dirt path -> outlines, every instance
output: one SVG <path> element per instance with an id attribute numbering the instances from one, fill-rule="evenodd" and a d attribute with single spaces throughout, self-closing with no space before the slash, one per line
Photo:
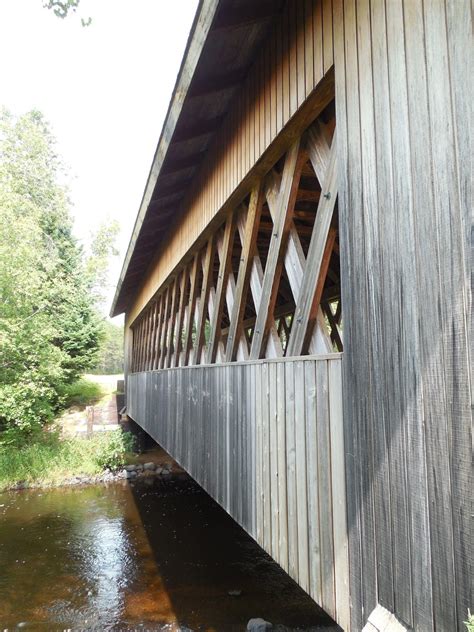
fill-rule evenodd
<path id="1" fill-rule="evenodd" d="M 92 433 L 112 430 L 118 428 L 118 419 L 116 399 L 115 393 L 118 379 L 123 379 L 123 375 L 85 375 L 84 378 L 100 385 L 103 395 L 98 401 L 92 401 L 83 406 L 73 406 L 64 412 L 58 421 L 65 436 L 83 436 Z"/>

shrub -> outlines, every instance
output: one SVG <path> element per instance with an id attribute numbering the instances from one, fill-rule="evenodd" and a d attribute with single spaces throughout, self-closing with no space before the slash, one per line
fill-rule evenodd
<path id="1" fill-rule="evenodd" d="M 98 466 L 102 470 L 106 468 L 115 469 L 124 464 L 126 454 L 133 451 L 134 445 L 134 436 L 130 433 L 126 433 L 121 430 L 114 430 L 116 431 L 104 432 L 93 437 L 95 445 L 94 454 L 95 460 Z"/>
<path id="2" fill-rule="evenodd" d="M 58 432 L 41 430 L 31 435 L 28 443 L 24 444 L 24 434 L 11 428 L 0 434 L 0 489 L 5 489 L 19 482 L 59 484 L 65 479 L 78 475 L 93 475 L 101 473 L 106 468 L 116 469 L 126 462 L 127 454 L 133 450 L 135 438 L 129 433 L 125 433 L 120 429 L 95 434 L 89 439 L 80 437 L 69 439 L 61 438 Z"/>

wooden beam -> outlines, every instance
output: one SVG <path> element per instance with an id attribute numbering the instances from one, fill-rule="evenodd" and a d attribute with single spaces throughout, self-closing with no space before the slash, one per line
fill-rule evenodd
<path id="1" fill-rule="evenodd" d="M 274 0 L 270 1 L 259 0 L 259 2 L 253 2 L 247 3 L 243 7 L 232 9 L 227 8 L 219 12 L 212 26 L 211 32 L 221 30 L 230 30 L 245 27 L 261 21 L 270 19 L 277 15 L 279 11 L 278 3 Z"/>
<path id="2" fill-rule="evenodd" d="M 165 368 L 169 368 L 171 366 L 172 356 L 174 348 L 174 336 L 176 321 L 176 314 L 178 297 L 179 287 L 180 285 L 178 277 L 176 277 L 173 283 L 173 289 L 171 309 L 170 316 L 170 321 L 168 329 L 168 334 L 167 353 L 166 357 Z"/>
<path id="3" fill-rule="evenodd" d="M 322 187 L 325 180 L 327 170 L 330 158 L 330 148 L 328 131 L 325 125 L 317 118 L 308 131 L 308 152 L 311 164 L 321 187 Z"/>
<path id="4" fill-rule="evenodd" d="M 175 133 L 173 137 L 173 144 L 186 141 L 205 135 L 213 134 L 221 124 L 223 120 L 222 116 L 209 119 L 198 120 L 188 125 L 180 127 Z"/>
<path id="5" fill-rule="evenodd" d="M 138 365 L 137 370 L 140 371 L 142 370 L 143 358 L 144 345 L 144 341 L 145 327 L 144 319 L 142 316 L 142 318 L 139 325 L 140 337 L 140 343 L 138 361 Z"/>
<path id="6" fill-rule="evenodd" d="M 172 286 L 170 284 L 165 290 L 165 305 L 163 315 L 163 321 L 161 335 L 160 350 L 159 367 L 160 369 L 164 368 L 165 361 L 166 357 L 166 349 L 167 333 L 169 322 L 169 310 Z"/>
<path id="7" fill-rule="evenodd" d="M 198 272 L 200 257 L 200 253 L 196 251 L 192 264 L 190 282 L 190 296 L 188 306 L 188 311 L 186 327 L 186 333 L 184 347 L 184 354 L 183 365 L 186 367 L 189 363 L 190 352 L 192 347 L 192 334 L 195 308 L 198 288 L 197 287 Z"/>
<path id="8" fill-rule="evenodd" d="M 327 303 L 322 303 L 322 308 L 328 320 L 331 327 L 331 338 L 340 353 L 343 351 L 343 347 L 342 340 L 339 333 L 335 316 L 332 312 L 330 305 Z"/>
<path id="9" fill-rule="evenodd" d="M 250 278 L 250 289 L 254 305 L 258 306 L 261 300 L 263 279 L 264 275 L 263 268 L 258 251 L 257 246 L 255 248 L 252 264 Z M 268 357 L 274 358 L 283 356 L 283 350 L 276 330 L 275 323 L 272 323 L 270 329 L 266 352 Z M 245 222 L 241 216 L 238 222 L 238 227 L 241 243 L 244 241 L 245 227 Z M 248 336 L 246 331 L 245 335 L 248 343 Z"/>
<path id="10" fill-rule="evenodd" d="M 232 262 L 232 252 L 233 248 L 236 224 L 236 211 L 230 213 L 225 226 L 222 248 L 222 256 L 220 256 L 220 265 L 213 312 L 208 350 L 208 363 L 214 363 L 216 358 L 217 348 L 220 339 L 222 315 L 224 306 L 225 296 L 225 289 L 227 285 L 228 277 Z"/>
<path id="11" fill-rule="evenodd" d="M 146 370 L 151 370 L 152 366 L 153 358 L 153 344 L 155 331 L 156 309 L 156 301 L 152 300 L 150 307 L 150 330 L 148 348 L 147 357 L 147 361 Z"/>
<path id="12" fill-rule="evenodd" d="M 193 364 L 200 364 L 202 351 L 204 344 L 205 324 L 207 307 L 210 287 L 212 282 L 213 262 L 215 251 L 215 238 L 212 234 L 207 245 L 203 268 L 203 281 L 201 291 L 196 331 L 196 336 L 195 355 L 193 359 Z"/>
<path id="13" fill-rule="evenodd" d="M 294 303 L 287 303 L 275 307 L 274 316 L 275 320 L 282 317 L 293 313 L 295 307 Z M 256 317 L 255 315 L 254 317 L 246 319 L 242 321 L 242 329 L 254 328 Z M 226 337 L 229 335 L 230 327 L 222 329 L 222 337 Z"/>
<path id="14" fill-rule="evenodd" d="M 229 318 L 232 313 L 235 300 L 236 284 L 232 266 L 229 271 L 225 294 L 226 301 Z M 237 359 L 240 361 L 244 361 L 248 360 L 248 345 L 246 337 L 241 333 L 239 341 L 237 355 Z M 235 210 L 238 226 L 241 219 L 241 217 L 249 210 L 243 205 Z M 216 244 L 220 259 L 222 260 L 223 238 L 218 239 Z M 223 349 L 221 361 L 225 361 L 226 354 L 225 349 Z M 221 331 L 221 340 L 223 336 L 222 329 Z M 227 334 L 228 332 L 228 328 L 226 328 Z"/>
<path id="15" fill-rule="evenodd" d="M 205 79 L 194 79 L 189 90 L 189 97 L 200 97 L 205 96 L 234 88 L 241 83 L 247 74 L 248 68 L 242 68 L 233 72 L 221 73 Z"/>
<path id="16" fill-rule="evenodd" d="M 193 178 L 186 178 L 172 184 L 160 184 L 159 179 L 158 181 L 153 194 L 153 197 L 150 203 L 150 210 L 152 210 L 159 207 L 158 201 L 176 194 L 184 194 L 187 190 Z M 145 227 L 145 220 L 144 225 Z"/>
<path id="17" fill-rule="evenodd" d="M 270 244 L 262 287 L 262 295 L 260 303 L 257 309 L 257 318 L 252 340 L 250 359 L 259 359 L 264 354 L 270 326 L 273 316 L 273 312 L 277 295 L 280 278 L 283 265 L 284 251 L 287 241 L 301 168 L 304 162 L 303 154 L 300 150 L 300 139 L 290 149 L 286 156 L 275 219 L 273 237 Z"/>
<path id="18" fill-rule="evenodd" d="M 179 366 L 180 355 L 183 345 L 183 328 L 186 304 L 185 301 L 187 295 L 189 284 L 189 271 L 188 266 L 184 267 L 181 278 L 180 298 L 180 302 L 178 310 L 178 316 L 176 334 L 176 342 L 173 363 L 174 368 Z"/>
<path id="19" fill-rule="evenodd" d="M 301 355 L 306 352 L 313 329 L 320 302 L 326 274 L 337 230 L 330 228 L 337 195 L 337 179 L 336 138 L 334 137 L 331 151 L 330 160 L 322 188 L 323 194 L 320 199 L 305 269 L 300 292 L 295 311 L 295 316 L 291 334 L 287 349 L 287 355 Z"/>
<path id="20" fill-rule="evenodd" d="M 151 366 L 152 356 L 153 341 L 154 327 L 154 317 L 155 303 L 153 300 L 149 310 L 149 328 L 148 337 L 147 352 L 146 371 L 150 370 Z"/>
<path id="21" fill-rule="evenodd" d="M 298 231 L 292 220 L 290 227 L 288 242 L 285 254 L 284 263 L 286 272 L 295 303 L 296 304 L 299 297 L 306 261 Z M 324 315 L 320 309 L 316 321 L 316 327 L 309 343 L 309 353 L 315 354 L 328 351 L 332 348 L 331 341 L 328 335 L 324 322 Z M 273 170 L 268 179 L 265 193 L 270 213 L 274 221 L 276 212 L 278 193 L 281 183 L 281 177 Z M 310 144 L 312 148 L 318 141 L 318 136 L 314 136 Z M 326 141 L 325 136 L 323 136 L 321 142 L 323 148 Z M 317 131 L 322 134 L 323 132 L 318 126 Z M 310 229 L 310 235 L 312 235 L 314 225 Z M 327 170 L 327 162 L 325 167 Z"/>
<path id="22" fill-rule="evenodd" d="M 256 246 L 256 241 L 258 233 L 263 199 L 262 185 L 260 183 L 252 189 L 250 200 L 242 243 L 242 249 L 233 307 L 230 319 L 229 333 L 226 350 L 226 361 L 233 361 L 236 356 L 242 329 L 242 321 L 246 303 L 251 273 Z"/>
<path id="23" fill-rule="evenodd" d="M 153 369 L 157 369 L 159 366 L 161 350 L 161 332 L 163 325 L 164 300 L 164 296 L 163 291 L 159 296 L 156 302 L 158 306 L 158 320 L 156 329 L 155 344 L 155 351 L 153 363 Z"/>
<path id="24" fill-rule="evenodd" d="M 196 167 L 201 164 L 202 161 L 206 152 L 204 151 L 200 151 L 181 158 L 174 158 L 167 156 L 158 178 L 157 182 L 159 183 L 161 177 L 181 171 Z"/>

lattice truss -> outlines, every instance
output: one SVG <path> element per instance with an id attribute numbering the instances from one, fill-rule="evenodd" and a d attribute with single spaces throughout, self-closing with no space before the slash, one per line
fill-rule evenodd
<path id="1" fill-rule="evenodd" d="M 337 198 L 335 126 L 333 106 L 330 106 L 257 184 L 243 202 L 229 213 L 223 224 L 209 237 L 206 245 L 194 253 L 191 261 L 183 266 L 152 300 L 133 325 L 132 372 L 181 366 L 324 353 L 342 350 L 342 313 L 341 309 Z"/>

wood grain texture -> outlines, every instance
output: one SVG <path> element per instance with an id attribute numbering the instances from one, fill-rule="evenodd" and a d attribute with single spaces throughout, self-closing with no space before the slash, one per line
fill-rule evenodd
<path id="1" fill-rule="evenodd" d="M 129 313 L 132 321 L 200 238 L 226 204 L 237 205 L 254 186 L 256 172 L 260 178 L 270 166 L 284 154 L 292 143 L 330 100 L 333 86 L 329 86 L 329 98 L 323 96 L 324 89 L 306 111 L 303 104 L 315 96 L 315 88 L 324 80 L 329 78 L 332 61 L 333 42 L 332 33 L 332 0 L 324 2 L 325 27 L 320 2 L 291 1 L 275 22 L 270 33 L 239 91 L 234 98 L 234 105 L 229 112 L 206 155 L 178 214 L 179 220 L 172 223 L 147 274 L 146 282 L 141 285 Z M 267 166 L 265 161 L 268 150 L 283 129 L 279 140 L 281 144 Z M 295 133 L 291 128 L 296 122 L 300 129 Z"/>
<path id="2" fill-rule="evenodd" d="M 466 123 L 466 93 L 459 85 L 468 85 L 468 35 L 471 19 L 467 2 L 359 2 L 338 0 L 333 6 L 338 154 L 347 158 L 339 167 L 339 215 L 344 315 L 344 405 L 350 569 L 351 621 L 353 629 L 361 629 L 378 602 L 392 612 L 408 627 L 418 630 L 462 630 L 462 618 L 472 600 L 472 533 L 467 523 L 466 500 L 472 487 L 472 468 L 467 446 L 471 446 L 470 324 L 471 296 L 468 228 L 471 224 L 471 211 L 466 203 L 471 159 L 467 146 L 471 135 Z"/>
<path id="3" fill-rule="evenodd" d="M 163 446 L 265 549 L 329 613 L 344 627 L 349 617 L 347 541 L 345 533 L 344 471 L 344 447 L 341 416 L 342 404 L 341 355 L 330 356 L 183 367 L 130 375 L 128 379 L 128 414 Z"/>

